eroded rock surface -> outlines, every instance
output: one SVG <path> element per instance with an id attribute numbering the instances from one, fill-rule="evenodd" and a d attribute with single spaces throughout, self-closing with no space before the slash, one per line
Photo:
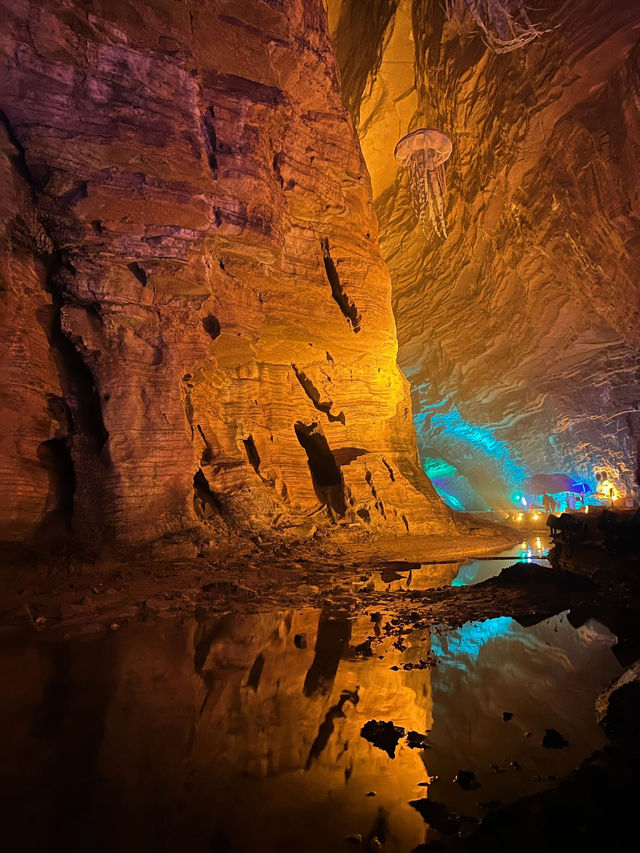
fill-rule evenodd
<path id="1" fill-rule="evenodd" d="M 370 184 L 350 118 L 342 103 L 335 60 L 321 0 L 222 0 L 86 2 L 79 0 L 3 0 L 1 105 L 4 113 L 2 227 L 4 432 L 1 459 L 1 538 L 16 541 L 42 537 L 43 524 L 54 519 L 91 547 L 134 545 L 214 522 L 220 516 L 236 528 L 309 530 L 336 515 L 363 529 L 426 533 L 450 530 L 450 517 L 417 465 L 408 383 L 396 367 L 397 348 L 388 273 L 378 250 Z"/>
<path id="2" fill-rule="evenodd" d="M 449 22 L 437 0 L 373 0 L 365 5 L 387 22 L 382 31 L 350 27 L 364 4 L 338 0 L 330 4 L 332 28 L 344 77 L 345 99 L 357 120 L 380 219 L 382 253 L 391 270 L 400 347 L 399 360 L 412 385 L 419 445 L 423 458 L 445 460 L 441 473 L 463 472 L 487 503 L 497 504 L 530 472 L 564 470 L 595 484 L 594 471 L 606 470 L 624 493 L 633 492 L 639 430 L 640 231 L 638 140 L 640 136 L 640 7 L 632 0 L 611 4 L 588 2 L 538 3 L 529 14 L 544 32 L 523 49 L 500 55 L 491 52 L 467 22 Z M 402 134 L 419 127 L 435 127 L 454 140 L 448 173 L 447 240 L 424 235 L 413 214 L 407 175 L 397 173 L 392 149 Z"/>

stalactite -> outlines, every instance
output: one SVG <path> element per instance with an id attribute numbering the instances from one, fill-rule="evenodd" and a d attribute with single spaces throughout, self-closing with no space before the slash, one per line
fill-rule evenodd
<path id="1" fill-rule="evenodd" d="M 464 30 L 466 15 L 470 16 L 481 33 L 483 41 L 494 53 L 507 53 L 523 47 L 542 35 L 543 31 L 530 20 L 526 6 L 521 0 L 444 0 L 447 18 L 458 22 Z"/>

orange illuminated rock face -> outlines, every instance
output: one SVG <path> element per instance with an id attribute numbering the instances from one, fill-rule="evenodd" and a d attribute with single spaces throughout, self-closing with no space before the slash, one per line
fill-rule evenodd
<path id="1" fill-rule="evenodd" d="M 442 3 L 413 0 L 381 0 L 376 4 L 385 27 L 352 33 L 361 3 L 337 0 L 330 4 L 332 30 L 344 75 L 345 99 L 356 117 L 380 223 L 380 246 L 391 273 L 399 340 L 399 361 L 411 383 L 420 451 L 456 466 L 495 506 L 527 473 L 567 471 L 595 486 L 595 471 L 606 470 L 626 494 L 632 494 L 640 427 L 640 217 L 638 151 L 640 132 L 640 5 L 632 0 L 607 5 L 588 1 L 531 3 L 531 17 L 543 32 L 539 38 L 515 52 L 497 55 L 488 50 L 477 32 L 471 35 L 445 19 Z M 402 134 L 420 127 L 438 128 L 453 140 L 453 153 L 447 164 L 447 240 L 421 233 L 412 209 L 407 175 L 396 169 L 392 150 Z"/>
<path id="2" fill-rule="evenodd" d="M 4 36 L 0 50 L 5 127 L 1 154 L 7 196 L 2 199 L 3 356 L 3 438 L 0 474 L 1 538 L 25 541 L 55 523 L 94 547 L 135 545 L 192 529 L 203 531 L 220 516 L 237 528 L 292 530 L 294 536 L 330 522 L 330 513 L 363 529 L 402 533 L 444 532 L 452 522 L 418 465 L 408 385 L 396 365 L 397 346 L 388 272 L 379 254 L 369 178 L 343 100 L 321 0 L 177 3 L 172 0 L 91 4 L 2 0 Z"/>

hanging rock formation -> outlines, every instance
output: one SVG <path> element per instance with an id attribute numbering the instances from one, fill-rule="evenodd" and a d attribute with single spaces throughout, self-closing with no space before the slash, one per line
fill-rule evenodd
<path id="1" fill-rule="evenodd" d="M 447 21 L 440 0 L 336 0 L 330 4 L 331 24 L 344 82 L 344 96 L 357 122 L 380 223 L 381 251 L 390 268 L 399 338 L 399 362 L 411 382 L 419 448 L 428 470 L 462 472 L 488 503 L 499 504 L 526 474 L 564 470 L 595 485 L 594 472 L 604 469 L 625 493 L 632 493 L 640 426 L 640 158 L 640 5 L 632 0 L 612 4 L 587 0 L 534 3 L 529 16 L 543 34 L 523 48 L 499 56 L 487 48 L 471 19 Z M 453 139 L 453 153 L 448 165 L 447 241 L 424 238 L 412 210 L 407 177 L 396 170 L 392 155 L 395 143 L 406 131 L 425 126 L 441 129 Z M 375 12 L 385 27 L 355 32 L 354 21 Z"/>
<path id="2" fill-rule="evenodd" d="M 299 531 L 335 518 L 386 532 L 442 532 L 451 528 L 449 515 L 418 466 L 407 381 L 396 367 L 397 348 L 388 273 L 379 253 L 370 184 L 349 115 L 342 103 L 334 57 L 321 0 L 119 0 L 2 0 L 1 80 L 3 196 L 1 214 L 3 314 L 2 388 L 3 430 L 0 469 L 1 539 L 23 542 L 66 527 L 74 538 L 94 548 L 132 546 L 205 526 L 220 516 L 232 527 L 262 532 L 277 527 Z"/>

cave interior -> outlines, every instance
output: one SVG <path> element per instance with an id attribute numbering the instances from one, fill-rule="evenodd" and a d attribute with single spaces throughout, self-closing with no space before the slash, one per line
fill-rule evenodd
<path id="1" fill-rule="evenodd" d="M 537 850 L 551 842 L 590 849 L 640 834 L 632 819 L 640 790 L 640 5 L 635 0 L 165 0 L 0 0 L 3 22 L 0 44 L 0 412 L 0 676 L 7 692 L 0 711 L 0 800 L 9 851 L 140 850 L 258 853 L 346 851 Z"/>

